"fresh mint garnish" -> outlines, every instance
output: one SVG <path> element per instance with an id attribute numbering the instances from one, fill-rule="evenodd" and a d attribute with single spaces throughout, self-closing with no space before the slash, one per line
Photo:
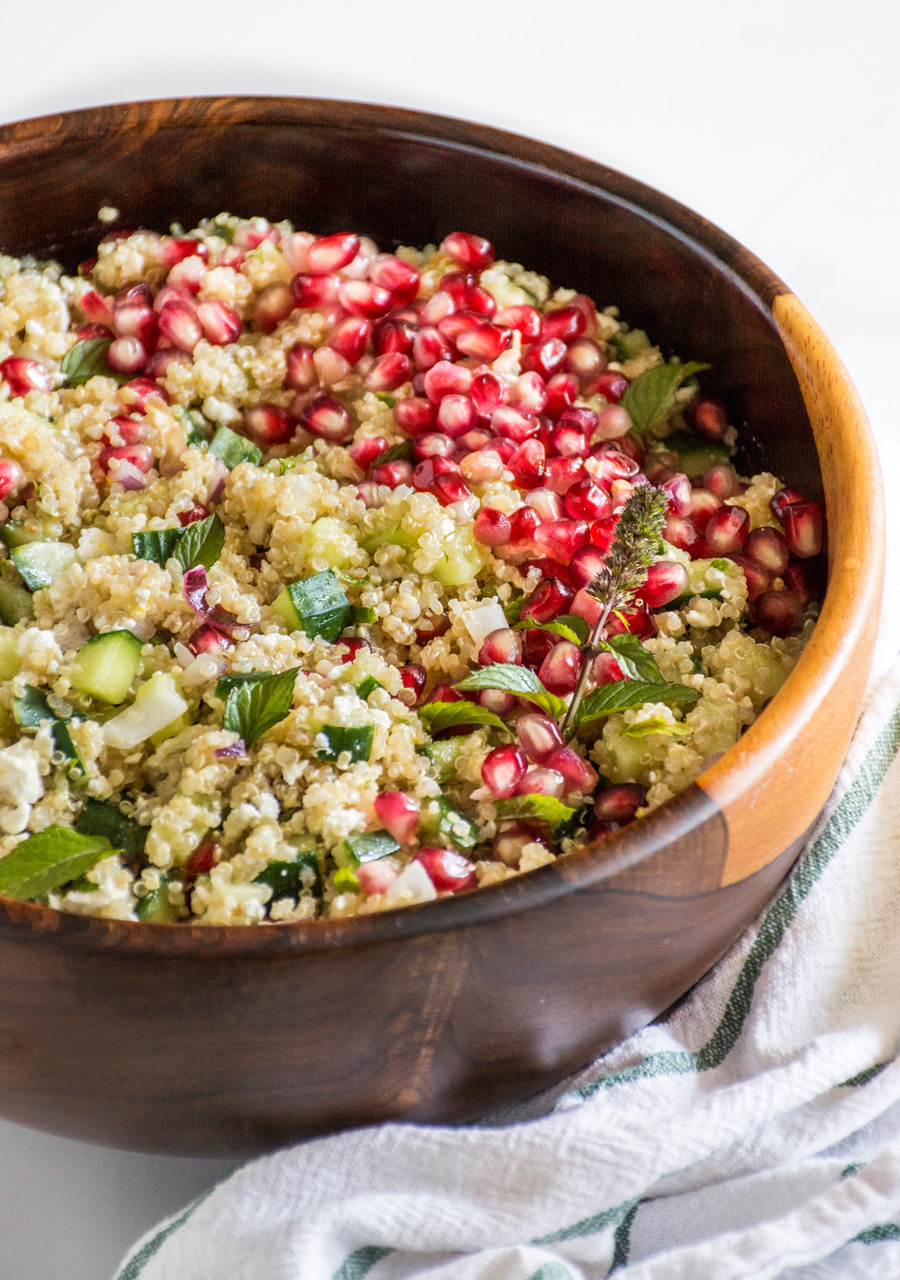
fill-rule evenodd
<path id="1" fill-rule="evenodd" d="M 620 633 L 600 642 L 601 651 L 607 651 L 612 654 L 619 666 L 624 677 L 629 680 L 641 680 L 651 683 L 663 684 L 665 681 L 654 658 L 638 637 L 627 633 Z"/>
<path id="2" fill-rule="evenodd" d="M 538 794 L 526 794 L 499 801 L 496 806 L 498 815 L 504 818 L 532 818 L 549 823 L 554 826 L 569 823 L 579 811 L 554 797 Z"/>
<path id="3" fill-rule="evenodd" d="M 39 833 L 30 836 L 14 848 L 0 860 L 0 894 L 22 901 L 28 901 L 72 882 L 114 851 L 105 837 L 82 834 L 68 827 L 52 826 Z"/>
<path id="4" fill-rule="evenodd" d="M 223 720 L 223 727 L 238 734 L 248 748 L 263 734 L 286 717 L 290 711 L 294 684 L 299 667 L 277 674 L 247 673 L 261 678 L 234 683 L 228 693 Z"/>
<path id="5" fill-rule="evenodd" d="M 185 571 L 199 565 L 209 570 L 217 562 L 224 546 L 225 536 L 225 527 L 218 514 L 214 513 L 204 519 L 192 523 L 185 527 L 174 545 L 173 554 Z"/>
<path id="6" fill-rule="evenodd" d="M 165 528 L 160 530 L 136 532 L 131 535 L 134 554 L 139 558 L 154 562 L 163 567 L 172 556 L 176 545 L 184 531 L 180 528 Z"/>
<path id="7" fill-rule="evenodd" d="M 551 621 L 541 624 L 530 618 L 521 619 L 514 624 L 516 629 L 541 629 L 552 633 L 579 646 L 585 644 L 589 637 L 589 629 L 586 622 L 577 615 L 561 615 Z"/>
<path id="8" fill-rule="evenodd" d="M 576 731 L 617 712 L 640 708 L 648 701 L 681 707 L 691 707 L 699 698 L 699 693 L 695 689 L 676 683 L 651 683 L 640 680 L 623 679 L 603 685 L 589 693 L 581 702 L 573 725 Z"/>
<path id="9" fill-rule="evenodd" d="M 370 465 L 375 466 L 398 460 L 412 461 L 413 457 L 413 449 L 411 440 L 404 440 L 389 447 L 376 457 L 375 461 Z"/>
<path id="10" fill-rule="evenodd" d="M 477 670 L 453 687 L 463 691 L 479 691 L 485 689 L 499 689 L 513 694 L 535 704 L 555 718 L 565 713 L 566 705 L 564 701 L 547 690 L 537 675 L 527 667 L 506 663 L 497 663 Z"/>
<path id="11" fill-rule="evenodd" d="M 68 386 L 82 386 L 95 376 L 112 377 L 120 386 L 129 380 L 133 375 L 116 373 L 109 365 L 106 357 L 113 338 L 97 337 L 78 341 L 67 353 L 59 366 Z"/>
<path id="12" fill-rule="evenodd" d="M 661 422 L 674 404 L 675 393 L 685 380 L 698 372 L 709 368 L 709 364 L 698 362 L 682 363 L 676 360 L 669 363 L 658 365 L 646 370 L 631 382 L 621 400 L 622 407 L 626 409 L 631 417 L 634 428 L 642 434 Z"/>
<path id="13" fill-rule="evenodd" d="M 464 726 L 486 726 L 503 729 L 508 732 L 509 728 L 501 718 L 487 708 L 475 703 L 463 700 L 458 702 L 437 702 L 427 703 L 417 708 L 417 713 L 428 729 L 432 737 L 446 729 Z"/>

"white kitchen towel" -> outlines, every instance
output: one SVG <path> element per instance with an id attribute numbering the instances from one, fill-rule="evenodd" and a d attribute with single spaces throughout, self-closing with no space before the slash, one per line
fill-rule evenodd
<path id="1" fill-rule="evenodd" d="M 247 1165 L 140 1242 L 123 1264 L 116 1280 L 601 1280 L 837 1280 L 900 1275 L 900 668 L 898 663 L 872 691 L 834 794 L 795 872 L 752 928 L 678 1007 L 548 1095 L 473 1127 L 432 1127 L 392 1124 L 307 1142 Z"/>

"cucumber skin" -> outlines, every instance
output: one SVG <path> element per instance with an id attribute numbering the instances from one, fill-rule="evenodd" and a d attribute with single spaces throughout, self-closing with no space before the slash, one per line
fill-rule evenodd
<path id="1" fill-rule="evenodd" d="M 0 622 L 8 626 L 13 626 L 21 620 L 31 620 L 35 618 L 32 595 L 24 588 L 13 583 L 0 579 Z"/>
<path id="2" fill-rule="evenodd" d="M 76 659 L 78 666 L 72 675 L 72 684 L 79 691 L 111 704 L 118 705 L 126 698 L 139 666 L 142 647 L 142 642 L 128 630 L 120 629 L 99 635 L 86 642 L 79 651 Z"/>
<path id="3" fill-rule="evenodd" d="M 34 541 L 15 548 L 10 552 L 10 557 L 26 585 L 32 591 L 40 590 L 50 585 L 54 579 L 78 561 L 75 548 L 63 543 Z"/>

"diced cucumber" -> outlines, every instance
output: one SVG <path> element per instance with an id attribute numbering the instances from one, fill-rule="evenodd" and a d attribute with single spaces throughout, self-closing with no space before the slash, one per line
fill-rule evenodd
<path id="1" fill-rule="evenodd" d="M 169 886 L 175 877 L 173 871 L 167 871 L 161 876 L 159 887 L 153 890 L 140 900 L 136 908 L 136 915 L 141 922 L 148 923 L 176 923 L 182 918 L 182 914 L 178 907 L 170 901 Z"/>
<path id="2" fill-rule="evenodd" d="M 456 771 L 456 763 L 463 747 L 467 741 L 467 735 L 462 735 L 456 737 L 432 742 L 420 749 L 422 754 L 426 754 L 434 766 L 437 781 L 444 783 L 453 777 Z"/>
<path id="3" fill-rule="evenodd" d="M 15 565 L 27 587 L 33 592 L 48 587 L 57 576 L 72 566 L 78 560 L 75 548 L 68 544 L 57 542 L 31 542 L 12 549 L 9 557 Z"/>
<path id="4" fill-rule="evenodd" d="M 411 550 L 418 546 L 418 541 L 416 537 L 404 530 L 400 524 L 396 523 L 380 531 L 373 533 L 363 540 L 360 545 L 370 557 L 374 555 L 375 551 L 383 545 L 396 545 L 407 551 Z"/>
<path id="5" fill-rule="evenodd" d="M 0 620 L 4 624 L 11 626 L 24 619 L 33 619 L 35 615 L 32 595 L 22 586 L 4 579 L 0 579 Z"/>
<path id="6" fill-rule="evenodd" d="M 667 607 L 674 609 L 678 609 L 688 602 L 692 597 L 697 596 L 708 599 L 722 599 L 723 586 L 722 575 L 736 580 L 743 571 L 733 561 L 723 558 L 692 560 L 687 567 L 689 575 L 689 585 L 685 592 Z"/>
<path id="7" fill-rule="evenodd" d="M 0 539 L 6 547 L 10 549 L 36 542 L 56 541 L 64 528 L 60 521 L 50 521 L 30 516 L 23 520 L 7 520 L 0 529 Z"/>
<path id="8" fill-rule="evenodd" d="M 85 643 L 79 651 L 71 679 L 74 688 L 90 696 L 115 705 L 120 704 L 126 697 L 139 667 L 142 642 L 128 630 L 115 630 L 95 637 Z"/>
<path id="9" fill-rule="evenodd" d="M 357 552 L 358 548 L 353 528 L 348 522 L 332 517 L 322 517 L 314 522 L 299 540 L 300 551 L 307 560 L 314 556 L 325 561 L 329 568 L 339 568 L 347 564 Z"/>
<path id="10" fill-rule="evenodd" d="M 375 689 L 384 687 L 372 676 L 368 676 L 355 688 L 358 695 L 362 700 L 366 700 Z"/>
<path id="11" fill-rule="evenodd" d="M 174 678 L 166 672 L 157 672 L 138 688 L 134 703 L 125 710 L 104 724 L 103 735 L 107 744 L 115 749 L 126 751 L 142 744 L 188 711 L 189 705 L 178 691 Z"/>
<path id="12" fill-rule="evenodd" d="M 374 736 L 374 725 L 354 726 L 339 726 L 327 725 L 322 730 L 328 742 L 328 746 L 318 751 L 318 758 L 329 761 L 336 761 L 343 752 L 348 752 L 351 763 L 370 759 Z"/>
<path id="13" fill-rule="evenodd" d="M 483 565 L 483 557 L 478 544 L 468 527 L 460 526 L 451 533 L 444 541 L 444 553 L 433 569 L 433 575 L 443 586 L 460 586 L 474 580 Z"/>
<path id="14" fill-rule="evenodd" d="M 243 462 L 249 462 L 258 466 L 262 459 L 262 451 L 253 442 L 224 426 L 219 426 L 209 444 L 208 452 L 221 459 L 230 471 Z"/>
<path id="15" fill-rule="evenodd" d="M 208 435 L 212 430 L 212 425 L 200 411 L 189 409 L 183 406 L 177 405 L 172 407 L 171 413 L 181 424 L 184 430 L 187 444 L 193 447 L 201 446 L 207 443 Z"/>
<path id="16" fill-rule="evenodd" d="M 351 866 L 376 860 L 394 854 L 400 850 L 400 843 L 384 829 L 377 831 L 353 835 L 345 839 L 344 844 Z"/>
<path id="17" fill-rule="evenodd" d="M 74 824 L 74 829 L 85 835 L 104 836 L 114 848 L 121 850 L 126 857 L 133 858 L 141 855 L 149 830 L 123 813 L 116 804 L 110 801 L 102 801 L 87 797 Z"/>
<path id="18" fill-rule="evenodd" d="M 351 869 L 347 867 L 339 867 L 335 872 L 333 878 L 334 889 L 339 893 L 349 893 L 358 894 L 362 891 L 359 882 Z"/>
<path id="19" fill-rule="evenodd" d="M 679 469 L 692 480 L 700 477 L 713 465 L 730 462 L 731 451 L 724 445 L 700 441 L 695 438 L 683 435 L 672 435 L 665 440 L 665 447 L 677 453 L 679 461 Z"/>
<path id="20" fill-rule="evenodd" d="M 302 630 L 312 638 L 320 637 L 330 643 L 337 640 L 350 620 L 350 605 L 334 573 L 329 569 L 309 577 L 292 583 L 285 587 L 273 603 L 271 607 L 285 623 L 290 632 Z"/>
<path id="21" fill-rule="evenodd" d="M 449 805 L 445 799 L 441 798 L 426 803 L 421 810 L 420 825 L 420 833 L 426 841 L 432 841 L 444 848 L 449 844 L 461 852 L 473 848 L 477 841 L 477 829 L 474 823 Z"/>
<path id="22" fill-rule="evenodd" d="M 254 879 L 254 883 L 268 884 L 272 889 L 272 900 L 289 897 L 297 899 L 307 890 L 317 897 L 322 897 L 323 888 L 318 861 L 315 853 L 311 851 L 298 852 L 294 861 L 280 860 L 270 862 Z"/>
<path id="23" fill-rule="evenodd" d="M 632 359 L 650 347 L 651 343 L 645 331 L 641 329 L 633 329 L 626 331 L 619 331 L 613 336 L 612 341 L 620 360 Z"/>
<path id="24" fill-rule="evenodd" d="M 155 748 L 168 739 L 176 736 L 190 725 L 195 722 L 189 713 L 185 713 L 152 735 L 149 740 Z"/>
<path id="25" fill-rule="evenodd" d="M 52 707 L 46 693 L 32 686 L 26 686 L 22 694 L 13 698 L 13 713 L 17 724 L 23 728 L 39 728 L 42 723 L 51 722 L 55 750 L 63 756 L 77 775 L 83 776 L 85 771 L 67 726 L 66 721 L 73 709 L 60 699 L 55 699 Z"/>
<path id="26" fill-rule="evenodd" d="M 21 659 L 18 653 L 18 638 L 13 629 L 3 625 L 0 629 L 0 679 L 10 679 L 21 669 Z"/>
<path id="27" fill-rule="evenodd" d="M 377 615 L 374 609 L 367 607 L 351 605 L 349 621 L 350 625 L 370 625 L 377 623 Z"/>

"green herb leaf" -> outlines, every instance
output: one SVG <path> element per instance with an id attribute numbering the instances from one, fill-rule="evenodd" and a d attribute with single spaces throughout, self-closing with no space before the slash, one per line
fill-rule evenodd
<path id="1" fill-rule="evenodd" d="M 52 726 L 52 733 L 55 749 L 59 752 L 72 764 L 74 771 L 81 775 L 85 773 L 84 767 L 65 722 L 72 713 L 72 708 L 60 699 L 55 699 L 56 711 L 51 705 L 47 694 L 40 690 L 27 685 L 23 694 L 13 698 L 13 713 L 17 723 L 24 728 L 39 728 L 42 723 L 49 721 Z"/>
<path id="2" fill-rule="evenodd" d="M 647 683 L 660 684 L 666 683 L 653 656 L 646 648 L 639 638 L 628 633 L 622 633 L 602 642 L 602 648 L 614 656 L 625 678 L 629 680 L 641 680 Z"/>
<path id="3" fill-rule="evenodd" d="M 225 537 L 224 524 L 216 512 L 204 519 L 196 521 L 184 528 L 174 548 L 174 555 L 185 571 L 199 565 L 209 570 L 218 560 L 224 545 Z"/>
<path id="4" fill-rule="evenodd" d="M 397 398 L 385 392 L 375 392 L 375 398 L 389 407 L 393 409 L 396 405 L 398 403 Z"/>
<path id="5" fill-rule="evenodd" d="M 446 729 L 469 725 L 476 726 L 488 726 L 509 732 L 509 726 L 498 716 L 485 707 L 463 700 L 459 702 L 437 702 L 427 703 L 417 708 L 417 713 L 428 729 L 430 734 L 435 735 Z"/>
<path id="6" fill-rule="evenodd" d="M 328 742 L 328 746 L 318 751 L 318 758 L 329 761 L 336 761 L 343 752 L 349 753 L 350 763 L 370 760 L 374 737 L 374 725 L 361 726 L 339 726 L 327 725 L 322 730 Z"/>
<path id="7" fill-rule="evenodd" d="M 423 805 L 420 812 L 419 834 L 421 843 L 443 847 L 452 846 L 461 852 L 467 852 L 477 844 L 478 830 L 474 822 L 448 803 L 444 796 Z"/>
<path id="8" fill-rule="evenodd" d="M 121 385 L 131 378 L 131 374 L 120 374 L 111 369 L 105 356 L 111 343 L 111 338 L 97 337 L 77 342 L 67 353 L 61 364 L 60 369 L 68 385 L 73 386 L 83 385 L 96 375 L 112 378 Z"/>
<path id="9" fill-rule="evenodd" d="M 403 440 L 389 447 L 376 457 L 375 461 L 370 465 L 375 466 L 398 460 L 412 461 L 413 457 L 413 446 L 411 440 Z"/>
<path id="10" fill-rule="evenodd" d="M 521 619 L 514 624 L 516 629 L 541 629 L 552 633 L 579 646 L 586 644 L 589 637 L 589 629 L 586 622 L 577 615 L 561 615 L 548 623 L 539 623 L 530 618 Z"/>
<path id="11" fill-rule="evenodd" d="M 317 897 L 322 897 L 322 883 L 317 857 L 313 851 L 299 852 L 294 860 L 278 860 L 270 862 L 254 879 L 254 883 L 268 884 L 272 889 L 272 901 L 280 898 L 291 897 L 297 900 L 306 889 Z"/>
<path id="12" fill-rule="evenodd" d="M 106 838 L 112 846 L 121 850 L 127 857 L 137 857 L 142 853 L 149 830 L 121 812 L 118 806 L 112 802 L 98 800 L 88 797 L 74 823 L 74 829 L 83 835 Z"/>
<path id="13" fill-rule="evenodd" d="M 710 368 L 708 364 L 693 361 L 682 364 L 678 360 L 656 366 L 644 371 L 630 384 L 622 398 L 621 403 L 631 416 L 634 427 L 638 432 L 645 432 L 660 422 L 670 410 L 674 402 L 675 393 L 686 379 L 698 372 Z"/>
<path id="14" fill-rule="evenodd" d="M 165 528 L 160 530 L 132 533 L 131 538 L 135 555 L 139 558 L 154 562 L 163 567 L 172 556 L 176 545 L 185 530 L 179 528 Z"/>
<path id="15" fill-rule="evenodd" d="M 223 720 L 223 727 L 238 734 L 248 749 L 262 734 L 285 718 L 290 712 L 295 679 L 300 667 L 276 674 L 267 674 L 261 679 L 236 683 L 228 693 Z"/>
<path id="16" fill-rule="evenodd" d="M 640 739 L 651 736 L 658 735 L 679 738 L 683 738 L 689 735 L 690 731 L 686 726 L 678 722 L 673 723 L 658 716 L 654 716 L 623 728 L 622 736 L 632 739 Z"/>
<path id="17" fill-rule="evenodd" d="M 506 619 L 511 627 L 520 621 L 521 611 L 527 600 L 526 595 L 509 602 L 503 606 L 503 611 Z"/>
<path id="18" fill-rule="evenodd" d="M 540 794 L 527 794 L 498 801 L 497 806 L 498 815 L 505 818 L 533 818 L 547 822 L 554 826 L 570 822 L 580 810 L 565 804 L 556 798 Z"/>
<path id="19" fill-rule="evenodd" d="M 567 711 L 567 705 L 563 700 L 549 692 L 535 673 L 526 667 L 507 663 L 497 663 L 477 670 L 453 687 L 463 691 L 471 691 L 496 688 L 509 692 L 536 704 L 556 719 Z"/>
<path id="20" fill-rule="evenodd" d="M 113 851 L 108 840 L 102 837 L 85 835 L 66 827 L 52 826 L 39 833 L 29 837 L 0 860 L 0 894 L 22 901 L 27 901 L 67 884 L 76 879 Z"/>
<path id="21" fill-rule="evenodd" d="M 669 705 L 686 707 L 691 706 L 699 699 L 699 693 L 692 688 L 676 683 L 651 683 L 640 680 L 620 680 L 604 685 L 588 694 L 581 703 L 576 728 L 581 729 L 590 723 L 620 711 L 639 708 L 648 702 L 661 702 Z"/>
<path id="22" fill-rule="evenodd" d="M 372 676 L 367 676 L 356 688 L 357 694 L 364 702 L 375 689 L 384 687 Z"/>
<path id="23" fill-rule="evenodd" d="M 355 860 L 355 865 L 372 861 L 391 855 L 399 851 L 401 847 L 399 842 L 384 829 L 376 831 L 354 835 L 345 839 L 344 844 L 351 861 Z"/>
<path id="24" fill-rule="evenodd" d="M 377 622 L 377 615 L 374 609 L 356 605 L 350 605 L 349 620 L 349 625 L 369 625 Z"/>

